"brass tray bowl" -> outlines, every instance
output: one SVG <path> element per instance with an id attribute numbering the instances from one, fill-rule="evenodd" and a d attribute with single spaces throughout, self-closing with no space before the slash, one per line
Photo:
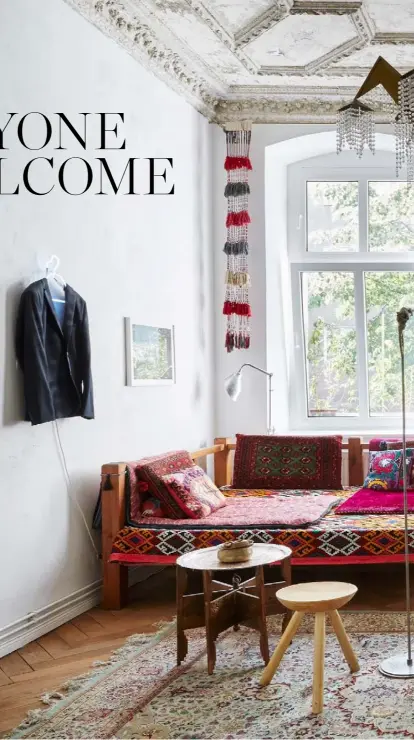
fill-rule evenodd
<path id="1" fill-rule="evenodd" d="M 236 540 L 236 541 L 223 544 L 218 548 L 217 555 L 220 562 L 229 563 L 246 562 L 251 558 L 253 551 L 252 542 L 245 540 Z"/>

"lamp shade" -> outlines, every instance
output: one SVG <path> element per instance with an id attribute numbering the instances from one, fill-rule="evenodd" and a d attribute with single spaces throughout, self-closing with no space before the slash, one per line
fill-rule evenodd
<path id="1" fill-rule="evenodd" d="M 225 389 L 229 396 L 233 401 L 237 401 L 241 391 L 242 387 L 242 383 L 241 370 L 233 374 L 226 379 L 224 383 Z"/>

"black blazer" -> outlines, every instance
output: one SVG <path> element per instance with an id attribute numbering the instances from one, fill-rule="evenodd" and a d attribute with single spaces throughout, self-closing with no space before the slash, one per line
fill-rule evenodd
<path id="1" fill-rule="evenodd" d="M 26 419 L 34 425 L 66 417 L 81 416 L 88 419 L 94 418 L 94 413 L 89 332 L 86 302 L 67 284 L 65 289 L 66 299 L 64 321 L 62 329 L 59 323 L 50 292 L 48 281 L 44 278 L 29 285 L 21 296 L 17 320 L 16 343 L 17 358 L 24 375 L 24 387 L 26 407 Z"/>

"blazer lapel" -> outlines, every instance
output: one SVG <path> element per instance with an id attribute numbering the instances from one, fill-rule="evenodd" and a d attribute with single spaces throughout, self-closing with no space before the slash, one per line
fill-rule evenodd
<path id="1" fill-rule="evenodd" d="M 75 309 L 76 299 L 76 293 L 67 283 L 66 288 L 66 298 L 64 319 L 63 326 L 63 334 L 65 338 L 67 346 L 70 340 L 73 328 L 73 321 Z"/>

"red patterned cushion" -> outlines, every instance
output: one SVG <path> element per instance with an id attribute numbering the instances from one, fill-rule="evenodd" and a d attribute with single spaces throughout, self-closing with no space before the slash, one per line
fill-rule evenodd
<path id="1" fill-rule="evenodd" d="M 129 523 L 133 524 L 140 518 L 143 502 L 151 497 L 159 500 L 166 517 L 175 519 L 182 518 L 182 511 L 163 480 L 163 476 L 184 470 L 195 466 L 188 452 L 181 450 L 142 459 L 136 462 L 128 464 L 128 468 L 130 480 L 129 509 Z M 143 492 L 143 484 L 147 484 L 147 490 Z"/>
<path id="2" fill-rule="evenodd" d="M 191 468 L 165 476 L 163 480 L 166 484 L 171 495 L 181 509 L 182 513 L 186 517 L 195 519 L 207 517 L 217 510 L 226 505 L 226 498 L 215 485 L 202 468 L 196 466 L 191 467 Z"/>
<path id="3" fill-rule="evenodd" d="M 342 436 L 318 437 L 307 437 L 256 435 L 245 435 L 237 434 L 236 439 L 233 482 L 233 488 L 257 488 L 282 490 L 287 489 L 341 489 L 342 443 Z"/>

